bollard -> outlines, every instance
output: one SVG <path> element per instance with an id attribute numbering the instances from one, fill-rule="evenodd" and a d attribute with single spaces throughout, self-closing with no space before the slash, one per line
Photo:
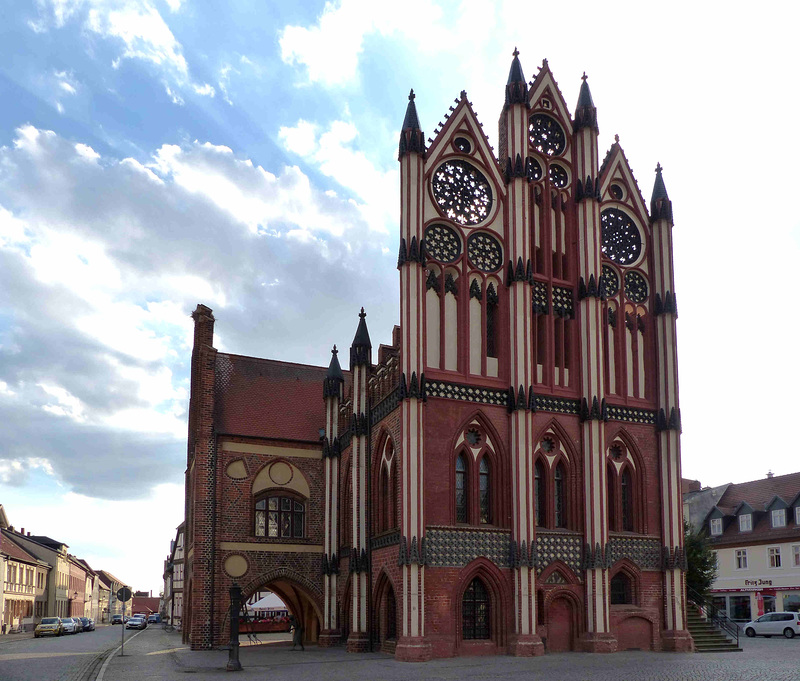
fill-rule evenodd
<path id="1" fill-rule="evenodd" d="M 242 592 L 240 587 L 234 583 L 230 588 L 230 597 L 231 601 L 230 610 L 230 636 L 229 657 L 226 669 L 229 671 L 242 671 L 242 666 L 239 659 L 239 614 L 241 603 Z"/>

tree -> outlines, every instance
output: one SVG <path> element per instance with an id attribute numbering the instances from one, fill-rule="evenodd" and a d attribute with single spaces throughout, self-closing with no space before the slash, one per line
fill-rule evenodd
<path id="1" fill-rule="evenodd" d="M 708 538 L 702 533 L 693 531 L 689 523 L 684 520 L 684 548 L 687 561 L 686 584 L 690 599 L 695 600 L 694 592 L 704 599 L 708 597 L 709 590 L 717 574 L 718 566 L 716 553 L 710 549 Z"/>

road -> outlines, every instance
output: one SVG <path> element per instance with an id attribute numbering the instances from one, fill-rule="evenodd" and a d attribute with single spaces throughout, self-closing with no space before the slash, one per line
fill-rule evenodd
<path id="1" fill-rule="evenodd" d="M 14 639 L 14 635 L 4 636 L 0 649 L 0 681 L 83 681 L 95 673 L 105 653 L 121 644 L 121 626 L 99 626 L 96 631 L 63 636 L 57 638 L 51 637 Z M 125 634 L 126 644 L 138 631 L 128 630 Z"/>

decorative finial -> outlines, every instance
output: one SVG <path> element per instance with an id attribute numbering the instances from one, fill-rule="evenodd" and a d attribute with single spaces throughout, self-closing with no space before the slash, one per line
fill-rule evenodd
<path id="1" fill-rule="evenodd" d="M 366 316 L 366 314 L 364 310 L 364 307 L 362 307 L 359 316 L 359 318 L 364 319 Z"/>
<path id="2" fill-rule="evenodd" d="M 547 58 L 544 58 L 542 61 L 542 67 L 546 67 L 548 66 L 548 62 Z"/>
<path id="3" fill-rule="evenodd" d="M 615 134 L 614 138 L 616 143 L 619 143 L 619 135 L 617 134 Z"/>
<path id="4" fill-rule="evenodd" d="M 332 351 L 331 351 L 334 356 L 335 356 L 338 354 L 338 350 L 336 345 L 334 344 Z"/>
<path id="5" fill-rule="evenodd" d="M 581 81 L 586 81 L 588 78 L 585 71 L 584 71 L 581 79 L 583 80 Z"/>
<path id="6" fill-rule="evenodd" d="M 660 175 L 662 170 L 662 165 L 661 167 L 660 162 L 658 162 L 656 167 L 655 172 Z"/>
<path id="7" fill-rule="evenodd" d="M 516 46 L 515 47 L 513 53 L 512 53 L 515 58 L 518 57 L 519 53 L 519 52 Z"/>
<path id="8" fill-rule="evenodd" d="M 462 90 L 460 93 L 460 97 L 463 101 L 464 98 L 465 100 L 467 95 L 466 90 Z"/>
<path id="9" fill-rule="evenodd" d="M 408 97 L 409 101 L 414 101 L 415 97 L 415 95 L 413 89 L 414 88 L 412 88 Z"/>

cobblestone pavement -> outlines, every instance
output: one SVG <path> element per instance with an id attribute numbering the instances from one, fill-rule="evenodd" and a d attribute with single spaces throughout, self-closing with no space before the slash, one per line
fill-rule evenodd
<path id="1" fill-rule="evenodd" d="M 652 653 L 632 651 L 609 655 L 587 654 L 552 654 L 533 659 L 524 659 L 507 656 L 437 660 L 421 664 L 399 663 L 389 656 L 377 653 L 359 655 L 349 654 L 340 648 L 326 649 L 308 645 L 305 652 L 292 652 L 286 644 L 249 646 L 242 642 L 239 655 L 244 669 L 233 675 L 225 670 L 228 654 L 224 651 L 192 652 L 180 643 L 180 635 L 151 627 L 128 646 L 124 658 L 113 656 L 96 681 L 161 681 L 186 680 L 186 673 L 204 681 L 256 679 L 274 681 L 364 681 L 453 680 L 575 681 L 738 681 L 800 681 L 800 638 L 742 639 L 744 653 L 707 654 Z"/>

